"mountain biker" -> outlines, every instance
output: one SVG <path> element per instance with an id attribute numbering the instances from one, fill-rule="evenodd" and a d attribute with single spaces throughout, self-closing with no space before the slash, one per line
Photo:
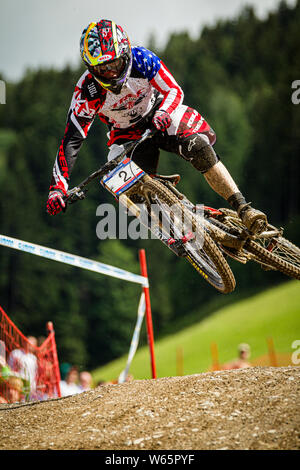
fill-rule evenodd
<path id="1" fill-rule="evenodd" d="M 267 219 L 264 213 L 253 208 L 247 202 L 213 148 L 217 135 L 199 112 L 183 103 L 184 93 L 162 60 L 153 52 L 143 47 L 131 47 L 129 39 L 123 28 L 112 21 L 103 19 L 98 22 L 92 22 L 83 31 L 80 41 L 80 51 L 82 59 L 87 68 L 76 84 L 69 111 L 64 135 L 56 156 L 47 204 L 47 212 L 52 215 L 59 213 L 65 206 L 63 198 L 67 193 L 71 172 L 82 144 L 86 137 L 96 115 L 108 126 L 108 160 L 117 156 L 124 149 L 124 145 L 130 141 L 139 139 L 145 130 L 154 126 L 158 131 L 152 138 L 137 147 L 132 158 L 139 166 L 151 175 L 156 174 L 160 149 L 177 154 L 189 162 L 202 173 L 211 188 L 226 200 L 238 214 L 248 229 L 254 233 L 259 233 L 267 226 Z"/>

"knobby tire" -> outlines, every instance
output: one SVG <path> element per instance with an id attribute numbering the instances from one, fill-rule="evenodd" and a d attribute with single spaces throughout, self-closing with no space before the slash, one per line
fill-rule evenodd
<path id="1" fill-rule="evenodd" d="M 228 264 L 220 250 L 207 232 L 200 227 L 195 217 L 186 208 L 174 194 L 159 181 L 146 176 L 144 182 L 144 189 L 146 186 L 147 192 L 161 199 L 167 206 L 172 207 L 177 206 L 189 219 L 189 223 L 197 230 L 202 230 L 203 241 L 202 250 L 214 265 L 214 269 L 221 279 L 221 283 L 203 271 L 203 266 L 198 262 L 197 258 L 187 244 L 184 245 L 187 256 L 186 257 L 187 260 L 205 280 L 220 292 L 225 294 L 232 292 L 235 288 L 235 278 Z"/>
<path id="2" fill-rule="evenodd" d="M 262 245 L 263 241 L 258 234 L 256 238 L 247 240 L 244 246 L 244 250 L 252 255 L 251 259 L 256 262 L 262 265 L 281 272 L 290 277 L 300 280 L 300 249 L 288 240 L 281 236 L 275 238 L 279 246 L 284 247 L 299 260 L 296 266 L 291 262 L 288 261 L 278 253 L 270 251 Z M 242 230 L 244 226 L 237 213 L 232 210 L 226 209 L 219 209 L 226 215 L 234 219 L 233 225 L 237 226 Z M 268 225 L 268 230 L 277 230 L 274 226 Z M 232 223 L 228 219 L 227 224 L 232 227 Z M 226 224 L 226 219 L 221 222 Z M 261 243 L 258 243 L 260 239 Z"/>

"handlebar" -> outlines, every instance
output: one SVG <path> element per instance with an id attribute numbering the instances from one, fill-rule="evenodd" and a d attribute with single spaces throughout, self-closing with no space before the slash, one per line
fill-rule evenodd
<path id="1" fill-rule="evenodd" d="M 90 182 L 96 178 L 103 176 L 115 168 L 118 164 L 129 152 L 133 152 L 137 146 L 149 138 L 151 138 L 156 132 L 156 130 L 147 129 L 138 141 L 134 141 L 127 145 L 124 151 L 120 153 L 117 157 L 107 162 L 101 167 L 97 170 L 91 174 L 85 179 L 77 186 L 68 191 L 66 196 L 63 198 L 66 204 L 66 206 L 84 198 L 87 191 L 85 188 Z"/>

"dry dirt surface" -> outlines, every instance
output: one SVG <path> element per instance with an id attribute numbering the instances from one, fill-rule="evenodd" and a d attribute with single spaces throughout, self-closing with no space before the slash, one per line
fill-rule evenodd
<path id="1" fill-rule="evenodd" d="M 0 450 L 7 450 L 158 450 L 215 450 L 219 449 L 240 450 L 298 450 L 300 443 L 300 423 L 299 390 L 300 367 L 273 368 L 269 367 L 252 367 L 254 368 L 226 371 L 219 371 L 187 376 L 162 378 L 154 380 L 136 380 L 122 384 L 101 386 L 88 392 L 60 399 L 24 404 L 0 405 Z"/>

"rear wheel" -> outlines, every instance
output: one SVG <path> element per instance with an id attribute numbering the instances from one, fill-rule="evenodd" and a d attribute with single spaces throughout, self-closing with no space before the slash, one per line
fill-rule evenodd
<path id="1" fill-rule="evenodd" d="M 293 278 L 300 279 L 300 249 L 295 245 L 281 235 L 281 231 L 269 224 L 266 230 L 261 234 L 257 235 L 252 239 L 247 240 L 243 250 L 246 255 L 250 253 L 250 259 L 262 265 L 263 269 L 270 269 L 277 270 Z M 221 222 L 228 228 L 241 232 L 245 227 L 235 211 L 223 208 L 219 210 L 222 212 Z"/>
<path id="2" fill-rule="evenodd" d="M 177 240 L 184 240 L 182 247 L 184 251 L 183 255 L 186 259 L 203 278 L 215 288 L 222 293 L 229 293 L 233 291 L 235 287 L 235 278 L 227 262 L 219 249 L 206 230 L 193 215 L 180 201 L 173 193 L 160 182 L 149 177 L 145 177 L 142 190 L 146 195 L 148 206 L 148 211 L 151 210 L 151 223 L 154 223 L 160 234 L 159 238 L 165 237 L 165 242 L 171 238 Z M 153 212 L 153 204 L 157 208 Z"/>

